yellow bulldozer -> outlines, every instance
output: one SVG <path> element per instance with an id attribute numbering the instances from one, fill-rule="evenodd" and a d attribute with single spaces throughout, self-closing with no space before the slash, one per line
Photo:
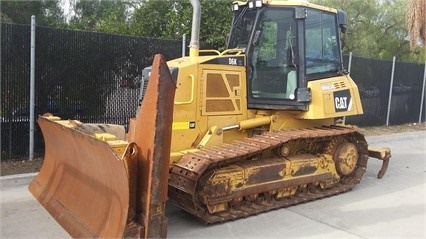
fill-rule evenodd
<path id="1" fill-rule="evenodd" d="M 233 18 L 226 49 L 222 51 L 199 49 L 199 36 L 201 4 L 196 0 L 190 0 L 194 9 L 189 56 L 167 61 L 160 54 L 154 57 L 153 65 L 143 70 L 143 78 L 148 87 L 141 87 L 140 100 L 136 116 L 130 120 L 128 133 L 121 125 L 97 124 L 86 124 L 76 120 L 63 120 L 50 114 L 40 116 L 38 122 L 45 138 L 45 156 L 43 165 L 38 175 L 28 186 L 34 196 L 72 237 L 167 237 L 165 204 L 168 199 L 206 224 L 229 221 L 342 193 L 352 189 L 359 183 L 366 169 L 369 156 L 384 160 L 378 178 L 383 177 L 389 162 L 390 150 L 386 148 L 371 149 L 356 126 L 346 125 L 335 119 L 363 113 L 358 88 L 343 67 L 340 38 L 346 27 L 346 14 L 342 11 L 301 1 L 281 0 L 257 0 L 237 1 L 232 4 Z"/>

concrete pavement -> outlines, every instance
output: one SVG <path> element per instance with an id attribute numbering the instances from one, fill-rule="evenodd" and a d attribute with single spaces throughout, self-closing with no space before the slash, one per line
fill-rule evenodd
<path id="1" fill-rule="evenodd" d="M 226 223 L 207 226 L 203 225 L 186 213 L 170 204 L 167 205 L 168 233 L 168 238 L 319 238 L 426 238 L 425 204 L 426 140 L 426 131 L 420 131 L 381 136 L 367 137 L 369 144 L 376 146 L 389 146 L 392 150 L 392 158 L 386 175 L 380 180 L 376 178 L 382 162 L 370 158 L 366 174 L 360 184 L 352 191 L 332 197 L 284 209 L 277 210 L 244 219 Z M 26 174 L 0 177 L 0 206 L 1 212 L 0 225 L 0 238 L 69 238 L 69 236 L 31 195 L 26 187 L 35 174 Z"/>

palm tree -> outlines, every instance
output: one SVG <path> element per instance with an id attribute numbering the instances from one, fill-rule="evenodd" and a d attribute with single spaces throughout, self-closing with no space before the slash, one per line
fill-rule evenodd
<path id="1" fill-rule="evenodd" d="M 426 0 L 409 0 L 407 12 L 406 14 L 407 26 L 411 49 L 415 49 L 415 48 L 419 41 L 423 46 L 426 51 Z"/>

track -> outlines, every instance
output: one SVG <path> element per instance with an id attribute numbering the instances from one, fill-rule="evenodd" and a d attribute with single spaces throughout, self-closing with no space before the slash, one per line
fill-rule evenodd
<path id="1" fill-rule="evenodd" d="M 169 198 L 175 203 L 207 224 L 237 219 L 284 207 L 290 206 L 342 193 L 350 190 L 358 184 L 365 172 L 368 158 L 368 148 L 364 137 L 353 128 L 334 126 L 317 128 L 274 132 L 268 132 L 249 138 L 209 149 L 203 149 L 197 152 L 187 154 L 172 168 L 169 184 Z M 341 175 L 340 180 L 331 186 L 321 187 L 319 182 L 330 179 L 331 174 L 307 175 L 307 177 L 300 177 L 282 182 L 280 187 L 285 186 L 295 190 L 289 197 L 277 198 L 276 191 L 268 189 L 262 192 L 242 197 L 235 196 L 227 205 L 227 209 L 216 213 L 209 213 L 207 207 L 200 196 L 200 184 L 204 184 L 205 179 L 208 174 L 216 169 L 223 168 L 232 164 L 245 162 L 254 158 L 258 158 L 266 152 L 277 152 L 281 145 L 296 142 L 304 142 L 304 146 L 308 146 L 309 153 L 316 154 L 320 152 L 327 153 L 333 150 L 334 142 L 344 137 L 356 146 L 359 156 L 353 172 L 346 176 Z M 257 190 L 265 187 L 260 185 Z M 223 196 L 228 198 L 234 195 Z"/>

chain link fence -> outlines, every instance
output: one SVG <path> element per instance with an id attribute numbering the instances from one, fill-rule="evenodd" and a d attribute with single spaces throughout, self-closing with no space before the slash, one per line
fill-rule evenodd
<path id="1" fill-rule="evenodd" d="M 157 39 L 78 31 L 41 27 L 37 27 L 36 31 L 35 86 L 35 116 L 47 111 L 64 118 L 76 118 L 88 122 L 109 123 L 122 124 L 135 114 L 140 83 L 143 69 L 152 64 L 153 56 L 158 53 L 163 54 L 166 59 L 172 59 L 182 56 L 182 41 Z M 1 105 L 0 109 L 1 123 L 1 152 L 2 160 L 28 155 L 30 100 L 30 25 L 1 24 Z M 44 149 L 40 129 L 36 125 L 35 132 L 35 154 L 40 155 Z"/>
<path id="2" fill-rule="evenodd" d="M 167 60 L 182 56 L 182 41 L 146 38 L 41 27 L 36 28 L 35 88 L 35 115 L 50 112 L 64 118 L 76 118 L 88 123 L 102 123 L 125 124 L 135 114 L 143 69 L 151 64 L 154 55 L 161 52 Z M 29 146 L 30 48 L 30 25 L 2 24 L 1 29 L 1 93 L 0 98 L 1 160 L 22 158 L 28 155 Z M 346 58 L 345 65 L 352 69 L 350 73 L 358 84 L 364 109 L 364 115 L 347 117 L 346 123 L 363 126 L 386 125 L 390 89 L 392 62 L 358 57 Z M 422 99 L 423 80 L 425 66 L 421 64 L 396 62 L 389 121 L 391 125 L 418 121 Z M 40 129 L 35 127 L 34 154 L 40 156 L 43 152 L 43 140 Z M 424 122 L 424 106 L 421 119 Z"/>
<path id="3" fill-rule="evenodd" d="M 425 64 L 401 62 L 397 62 L 382 60 L 359 57 L 352 57 L 350 61 L 348 55 L 345 59 L 347 69 L 351 69 L 350 74 L 358 86 L 361 98 L 364 114 L 362 115 L 351 116 L 346 118 L 346 123 L 362 126 L 369 126 L 394 125 L 417 122 L 424 122 L 425 118 L 424 103 L 424 96 L 422 97 L 424 86 L 425 69 Z"/>

